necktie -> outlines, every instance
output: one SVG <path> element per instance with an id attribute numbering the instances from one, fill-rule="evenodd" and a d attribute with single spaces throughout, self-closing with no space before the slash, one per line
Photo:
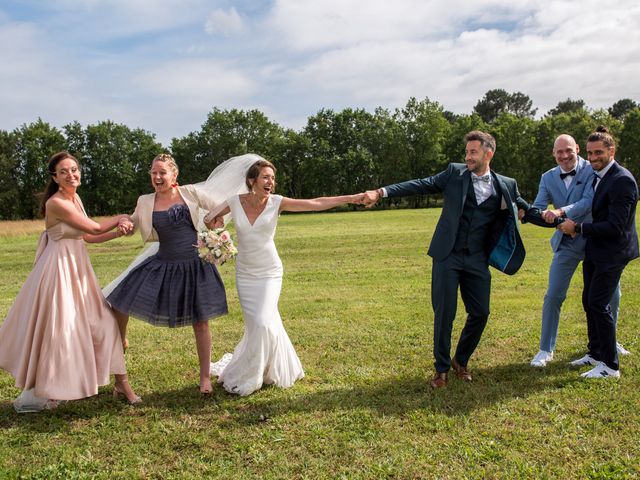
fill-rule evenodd
<path id="1" fill-rule="evenodd" d="M 564 180 L 567 176 L 575 176 L 576 174 L 576 170 L 572 170 L 572 171 L 565 173 L 560 172 L 560 178 Z"/>
<path id="2" fill-rule="evenodd" d="M 599 180 L 600 179 L 598 175 L 594 173 L 594 177 L 592 183 L 592 187 L 595 191 L 595 188 Z"/>
<path id="3" fill-rule="evenodd" d="M 489 183 L 490 181 L 490 174 L 487 174 L 483 176 L 472 176 L 472 182 L 475 183 L 482 182 Z"/>

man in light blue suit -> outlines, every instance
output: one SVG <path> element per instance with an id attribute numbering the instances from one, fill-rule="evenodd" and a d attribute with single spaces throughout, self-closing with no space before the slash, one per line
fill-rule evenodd
<path id="1" fill-rule="evenodd" d="M 532 207 L 542 210 L 544 218 L 551 222 L 558 218 L 566 217 L 578 223 L 591 222 L 591 207 L 594 193 L 591 185 L 594 173 L 589 163 L 578 155 L 579 147 L 571 136 L 565 134 L 558 137 L 554 143 L 553 152 L 557 165 L 542 175 L 538 193 Z M 579 264 L 584 259 L 586 239 L 579 234 L 573 238 L 556 230 L 550 241 L 554 254 L 549 271 L 549 282 L 542 309 L 542 325 L 539 351 L 530 362 L 533 367 L 544 367 L 552 359 L 555 348 L 561 307 L 573 276 Z M 611 308 L 616 322 L 619 305 L 620 293 L 619 285 L 611 300 Z M 546 210 L 550 203 L 554 205 L 554 209 Z M 619 351 L 623 353 L 627 351 L 619 345 Z"/>

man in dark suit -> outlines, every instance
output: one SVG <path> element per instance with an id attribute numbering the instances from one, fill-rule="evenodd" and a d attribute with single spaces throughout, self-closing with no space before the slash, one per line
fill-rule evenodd
<path id="1" fill-rule="evenodd" d="M 614 160 L 615 142 L 604 127 L 600 127 L 587 138 L 587 157 L 595 173 L 593 180 L 592 223 L 577 223 L 568 219 L 558 227 L 563 233 L 571 235 L 580 234 L 586 238 L 585 257 L 583 264 L 584 285 L 582 299 L 587 318 L 588 344 L 588 354 L 572 363 L 574 365 L 593 365 L 592 369 L 581 375 L 586 378 L 620 377 L 619 362 L 616 347 L 616 331 L 610 304 L 611 298 L 627 263 L 639 256 L 638 239 L 635 221 L 635 214 L 638 197 L 637 183 L 631 173 Z"/>
<path id="2" fill-rule="evenodd" d="M 520 197 L 515 179 L 499 175 L 489 169 L 496 148 L 495 139 L 489 134 L 474 130 L 466 135 L 466 164 L 452 162 L 446 170 L 433 176 L 404 182 L 366 192 L 365 204 L 370 207 L 382 197 L 397 197 L 417 194 L 444 193 L 444 206 L 428 251 L 433 260 L 431 294 L 434 313 L 434 350 L 436 374 L 431 382 L 433 389 L 447 386 L 448 372 L 452 366 L 460 378 L 469 382 L 472 377 L 466 365 L 479 342 L 489 316 L 491 276 L 488 268 L 489 264 L 509 274 L 515 273 L 523 262 L 525 253 L 518 230 L 518 208 L 529 210 L 529 205 Z M 452 325 L 456 314 L 458 286 L 468 315 L 453 358 L 450 357 Z"/>

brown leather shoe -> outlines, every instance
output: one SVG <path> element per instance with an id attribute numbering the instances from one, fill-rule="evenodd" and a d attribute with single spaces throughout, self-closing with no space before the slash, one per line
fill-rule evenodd
<path id="1" fill-rule="evenodd" d="M 437 388 L 441 388 L 446 386 L 448 382 L 448 373 L 446 372 L 436 372 L 436 373 L 434 377 L 430 383 L 432 388 L 437 389 Z"/>
<path id="2" fill-rule="evenodd" d="M 456 371 L 458 378 L 459 378 L 464 381 L 472 381 L 472 376 L 470 372 L 466 367 L 462 366 L 457 362 L 455 358 L 453 358 L 451 364 L 452 362 L 452 368 Z"/>

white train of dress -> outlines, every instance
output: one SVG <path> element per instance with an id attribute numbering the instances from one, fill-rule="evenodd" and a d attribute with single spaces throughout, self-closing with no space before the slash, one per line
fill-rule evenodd
<path id="1" fill-rule="evenodd" d="M 284 388 L 292 386 L 295 381 L 304 377 L 302 365 L 286 332 L 277 308 L 282 284 L 282 263 L 275 248 L 274 238 L 282 196 L 270 195 L 264 210 L 251 226 L 240 202 L 241 198 L 237 195 L 227 199 L 237 232 L 238 254 L 236 261 L 236 281 L 239 298 L 244 318 L 244 334 L 232 355 L 227 353 L 217 362 L 211 364 L 211 375 L 217 377 L 227 391 L 244 396 L 248 395 L 261 388 L 263 384 L 273 384 Z"/>

